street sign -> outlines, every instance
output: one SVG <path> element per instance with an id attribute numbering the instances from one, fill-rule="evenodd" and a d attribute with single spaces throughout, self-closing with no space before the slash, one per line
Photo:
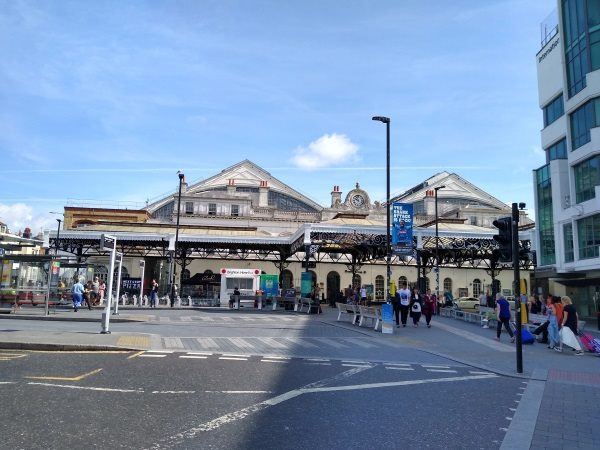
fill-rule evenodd
<path id="1" fill-rule="evenodd" d="M 141 260 L 140 259 L 139 264 L 140 269 L 142 269 L 142 271 L 145 267 L 145 260 Z"/>
<path id="2" fill-rule="evenodd" d="M 314 268 L 316 268 L 316 261 L 308 261 L 308 267 L 309 269 Z M 302 261 L 302 268 L 307 268 L 307 261 L 303 260 L 305 261 Z"/>
<path id="3" fill-rule="evenodd" d="M 114 251 L 116 248 L 116 238 L 113 236 L 102 234 L 101 237 L 100 244 L 100 248 L 103 250 L 110 251 Z"/>
<path id="4" fill-rule="evenodd" d="M 382 317 L 382 334 L 393 334 L 394 326 L 394 317 L 393 308 L 391 304 L 384 304 L 381 309 Z"/>
<path id="5" fill-rule="evenodd" d="M 118 263 L 122 263 L 123 259 L 123 254 L 119 252 L 117 252 L 115 256 L 115 262 Z"/>

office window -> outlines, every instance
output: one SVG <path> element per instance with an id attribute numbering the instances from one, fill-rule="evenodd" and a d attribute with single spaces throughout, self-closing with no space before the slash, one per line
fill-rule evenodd
<path id="1" fill-rule="evenodd" d="M 536 187 L 538 202 L 537 220 L 540 249 L 540 266 L 555 264 L 555 248 L 553 219 L 552 204 L 551 181 L 549 169 L 549 165 L 546 165 L 536 170 Z"/>
<path id="2" fill-rule="evenodd" d="M 585 259 L 594 258 L 599 256 L 600 236 L 600 214 L 595 215 L 577 221 L 578 240 L 579 248 L 579 259 Z"/>
<path id="3" fill-rule="evenodd" d="M 562 0 L 565 58 L 567 69 L 567 78 L 568 94 L 569 98 L 576 94 L 586 87 L 586 74 L 590 71 L 590 67 L 587 48 L 587 40 L 586 35 L 587 31 L 586 22 L 585 0 Z"/>
<path id="4" fill-rule="evenodd" d="M 239 205 L 231 205 L 231 216 L 238 217 L 239 215 Z"/>
<path id="5" fill-rule="evenodd" d="M 193 214 L 194 212 L 194 203 L 192 202 L 185 202 L 185 213 L 188 214 Z"/>
<path id="6" fill-rule="evenodd" d="M 445 278 L 443 281 L 443 292 L 446 292 L 451 293 L 452 291 L 452 279 L 450 278 Z"/>
<path id="7" fill-rule="evenodd" d="M 561 94 L 544 107 L 543 110 L 544 127 L 548 126 L 555 121 L 564 114 L 564 109 L 563 94 Z"/>
<path id="8" fill-rule="evenodd" d="M 578 164 L 573 167 L 574 172 L 576 196 L 576 203 L 580 203 L 596 197 L 595 196 L 595 186 L 600 185 L 600 155 L 597 155 L 589 159 Z"/>
<path id="9" fill-rule="evenodd" d="M 480 294 L 481 296 L 482 288 L 482 283 L 480 279 L 474 279 L 472 284 L 473 288 L 473 296 L 478 297 Z"/>
<path id="10" fill-rule="evenodd" d="M 570 223 L 564 225 L 563 228 L 564 247 L 565 251 L 565 262 L 573 262 L 574 260 L 573 232 L 572 224 Z"/>
<path id="11" fill-rule="evenodd" d="M 209 203 L 208 208 L 208 214 L 211 215 L 216 215 L 217 211 L 217 207 L 216 203 Z"/>
<path id="12" fill-rule="evenodd" d="M 375 281 L 375 299 L 378 300 L 382 300 L 384 299 L 385 289 L 385 281 L 383 276 L 379 275 L 377 275 Z"/>
<path id="13" fill-rule="evenodd" d="M 596 126 L 596 117 L 600 117 L 600 115 L 597 115 L 595 109 L 597 103 L 594 99 L 583 105 L 571 114 L 570 118 L 572 147 L 572 151 L 591 141 L 590 129 Z"/>
<path id="14" fill-rule="evenodd" d="M 587 19 L 589 36 L 590 48 L 591 70 L 596 70 L 600 69 L 600 2 L 596 1 L 588 1 L 587 6 L 587 12 L 588 16 Z"/>
<path id="15" fill-rule="evenodd" d="M 553 160 L 562 159 L 567 159 L 566 139 L 562 139 L 549 147 L 545 150 L 546 154 L 546 159 L 548 163 Z"/>

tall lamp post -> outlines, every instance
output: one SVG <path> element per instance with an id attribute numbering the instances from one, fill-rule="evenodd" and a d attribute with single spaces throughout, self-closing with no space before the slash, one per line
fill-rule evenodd
<path id="1" fill-rule="evenodd" d="M 436 252 L 436 295 L 438 304 L 440 300 L 439 279 L 439 238 L 438 215 L 438 191 L 446 187 L 443 185 L 434 188 L 435 200 L 435 235 L 436 237 L 435 242 L 436 248 L 435 246 Z"/>
<path id="2" fill-rule="evenodd" d="M 185 179 L 185 175 L 181 172 L 178 172 L 179 182 L 178 196 L 177 207 L 176 230 L 175 243 L 173 254 L 173 259 L 171 279 L 170 296 L 170 306 L 174 308 L 175 294 L 175 276 L 176 260 L 178 241 L 180 218 L 180 209 L 181 195 L 182 185 Z"/>
<path id="3" fill-rule="evenodd" d="M 60 229 L 62 221 L 62 219 L 56 219 L 58 223 L 57 230 L 57 235 L 55 245 L 55 255 L 59 254 L 58 253 L 59 245 Z M 62 215 L 62 213 L 53 211 L 51 211 L 48 213 L 55 215 Z"/>
<path id="4" fill-rule="evenodd" d="M 386 301 L 390 301 L 390 290 L 391 270 L 390 266 L 391 262 L 391 247 L 390 224 L 390 118 L 381 116 L 375 116 L 371 119 L 386 124 L 386 286 L 387 290 L 386 297 Z"/>

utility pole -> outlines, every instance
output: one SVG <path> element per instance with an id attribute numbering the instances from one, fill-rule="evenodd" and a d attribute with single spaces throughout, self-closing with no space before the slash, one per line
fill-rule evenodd
<path id="1" fill-rule="evenodd" d="M 521 317 L 520 282 L 519 255 L 519 238 L 518 234 L 519 214 L 519 206 L 523 205 L 523 209 L 525 207 L 524 203 L 519 204 L 515 203 L 512 203 L 512 259 L 514 276 L 513 274 L 513 290 L 515 298 L 516 333 L 516 355 L 517 373 L 523 373 L 522 340 L 522 322 Z"/>

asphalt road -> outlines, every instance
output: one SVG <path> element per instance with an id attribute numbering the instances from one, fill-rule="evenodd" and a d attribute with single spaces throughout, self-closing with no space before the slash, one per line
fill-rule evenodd
<path id="1" fill-rule="evenodd" d="M 353 448 L 499 448 L 525 385 L 522 380 L 502 377 L 451 363 L 372 363 L 368 358 L 347 362 L 332 358 L 311 359 L 206 352 L 70 353 L 15 351 L 0 350 L 0 412 L 1 448 L 197 448 L 260 449 Z"/>

